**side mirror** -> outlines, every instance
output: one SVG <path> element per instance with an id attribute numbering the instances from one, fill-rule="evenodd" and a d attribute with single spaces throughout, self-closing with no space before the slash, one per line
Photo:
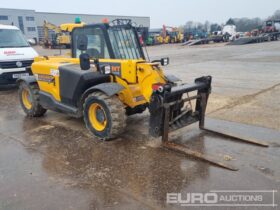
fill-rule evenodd
<path id="1" fill-rule="evenodd" d="M 169 59 L 167 56 L 166 58 L 162 58 L 160 61 L 160 62 L 162 66 L 166 66 L 169 65 Z"/>
<path id="2" fill-rule="evenodd" d="M 90 57 L 87 53 L 83 53 L 79 56 L 80 62 L 80 66 L 82 70 L 89 70 L 90 68 Z"/>
<path id="3" fill-rule="evenodd" d="M 88 37 L 85 35 L 79 35 L 77 41 L 77 49 L 79 49 L 81 51 L 85 51 L 87 50 L 88 42 Z"/>
<path id="4" fill-rule="evenodd" d="M 155 60 L 151 62 L 153 63 L 159 63 L 163 66 L 167 66 L 169 63 L 169 58 L 167 57 L 166 58 L 162 58 L 159 60 Z"/>
<path id="5" fill-rule="evenodd" d="M 36 41 L 33 39 L 29 39 L 27 40 L 30 45 L 32 46 L 36 45 Z"/>

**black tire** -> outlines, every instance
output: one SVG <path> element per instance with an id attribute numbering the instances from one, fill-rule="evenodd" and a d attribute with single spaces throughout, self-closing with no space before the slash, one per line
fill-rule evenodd
<path id="1" fill-rule="evenodd" d="M 108 140 L 113 139 L 117 137 L 124 132 L 126 125 L 126 117 L 125 110 L 124 106 L 117 96 L 108 97 L 107 95 L 101 92 L 94 92 L 89 95 L 85 100 L 83 107 L 83 111 L 84 121 L 88 130 L 100 139 L 104 140 Z M 96 115 L 92 116 L 92 111 L 89 110 L 93 107 L 91 106 L 99 106 L 98 111 L 102 110 L 102 115 L 101 120 L 94 124 L 94 119 L 91 118 L 91 116 L 97 120 L 99 119 Z M 95 126 L 101 122 L 101 129 L 97 130 Z M 104 124 L 104 118 L 107 121 Z"/>
<path id="2" fill-rule="evenodd" d="M 29 85 L 24 82 L 21 82 L 19 86 L 19 96 L 21 107 L 28 117 L 39 117 L 43 116 L 46 112 L 47 110 L 42 107 L 39 103 L 39 88 L 37 84 L 33 84 Z M 29 100 L 30 106 L 26 106 L 26 101 L 24 101 L 24 95 L 26 92 L 27 91 L 29 95 Z"/>

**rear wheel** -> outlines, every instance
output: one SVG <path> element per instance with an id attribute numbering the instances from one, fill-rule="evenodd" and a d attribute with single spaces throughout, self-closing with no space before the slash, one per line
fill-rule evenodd
<path id="1" fill-rule="evenodd" d="M 20 103 L 24 112 L 25 112 L 27 116 L 32 117 L 39 117 L 43 116 L 46 112 L 47 110 L 42 107 L 39 103 L 39 89 L 37 84 L 33 84 L 29 85 L 24 82 L 21 82 L 19 86 L 19 95 Z"/>
<path id="2" fill-rule="evenodd" d="M 115 138 L 122 133 L 123 133 L 126 126 L 126 116 L 124 107 L 122 103 L 117 96 L 108 97 L 108 96 L 101 92 L 94 92 L 87 97 L 84 103 L 83 110 L 84 120 L 87 128 L 97 137 L 104 140 L 107 140 Z"/>

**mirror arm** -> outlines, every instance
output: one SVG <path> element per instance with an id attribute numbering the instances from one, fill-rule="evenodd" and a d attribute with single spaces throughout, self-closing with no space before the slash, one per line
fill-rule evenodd
<path id="1" fill-rule="evenodd" d="M 150 63 L 161 63 L 161 60 L 154 60 Z"/>
<path id="2" fill-rule="evenodd" d="M 97 71 L 101 72 L 99 61 L 100 60 L 96 58 L 95 60 L 94 58 L 94 64 L 96 65 Z"/>
<path id="3" fill-rule="evenodd" d="M 163 66 L 165 66 L 169 64 L 169 58 L 168 57 L 166 58 L 162 58 L 159 60 L 153 60 L 152 63 L 159 63 Z"/>

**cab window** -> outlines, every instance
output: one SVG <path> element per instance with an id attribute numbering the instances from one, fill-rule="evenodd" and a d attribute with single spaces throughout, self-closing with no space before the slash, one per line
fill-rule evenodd
<path id="1" fill-rule="evenodd" d="M 86 35 L 88 39 L 88 43 L 86 52 L 83 52 L 89 54 L 91 58 L 110 58 L 110 57 L 107 46 L 105 40 L 103 32 L 100 28 L 96 27 L 92 27 L 90 28 L 80 28 L 75 30 L 73 36 L 73 55 L 78 58 L 82 52 L 77 48 L 77 44 L 78 36 L 82 34 Z"/>

